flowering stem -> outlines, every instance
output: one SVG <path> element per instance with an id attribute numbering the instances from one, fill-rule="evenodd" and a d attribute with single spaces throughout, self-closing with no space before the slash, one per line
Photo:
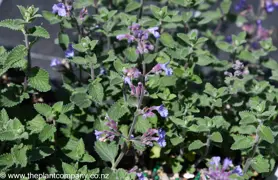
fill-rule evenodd
<path id="1" fill-rule="evenodd" d="M 31 56 L 30 49 L 30 45 L 28 37 L 28 33 L 27 35 L 25 29 L 23 33 L 24 34 L 25 44 L 25 46 L 27 50 L 27 67 L 26 74 L 24 80 L 24 91 L 28 90 L 27 89 L 28 83 L 28 73 L 30 72 L 31 66 Z"/>

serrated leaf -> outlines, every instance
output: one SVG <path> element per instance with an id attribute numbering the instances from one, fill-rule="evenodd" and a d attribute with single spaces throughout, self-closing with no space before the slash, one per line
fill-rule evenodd
<path id="1" fill-rule="evenodd" d="M 135 132 L 139 132 L 142 133 L 147 132 L 148 129 L 152 127 L 152 126 L 148 120 L 149 119 L 144 119 L 143 116 L 139 116 L 137 121 L 135 125 Z"/>
<path id="2" fill-rule="evenodd" d="M 43 142 L 46 141 L 46 140 L 54 137 L 54 133 L 56 132 L 56 128 L 54 126 L 47 124 L 46 124 L 39 135 L 39 139 Z"/>
<path id="3" fill-rule="evenodd" d="M 234 47 L 230 44 L 226 42 L 222 41 L 218 42 L 216 42 L 215 45 L 220 49 L 226 52 L 228 52 L 232 53 L 234 49 Z"/>
<path id="4" fill-rule="evenodd" d="M 92 102 L 90 99 L 90 97 L 85 93 L 74 93 L 70 98 L 71 102 L 75 104 L 80 108 L 86 108 L 90 107 L 90 106 Z"/>
<path id="5" fill-rule="evenodd" d="M 130 1 L 132 2 L 128 3 L 125 9 L 126 14 L 127 13 L 135 10 L 139 8 L 140 8 L 141 5 L 139 5 L 141 4 L 135 1 Z"/>
<path id="6" fill-rule="evenodd" d="M 95 158 L 87 153 L 86 152 L 82 158 L 81 162 L 86 162 L 90 163 L 95 162 Z"/>
<path id="7" fill-rule="evenodd" d="M 83 139 L 81 138 L 78 142 L 75 150 L 77 154 L 77 156 L 81 158 L 85 153 L 85 145 Z"/>
<path id="8" fill-rule="evenodd" d="M 190 151 L 194 150 L 199 149 L 204 146 L 206 145 L 206 144 L 199 140 L 196 140 L 194 141 L 189 145 L 188 150 Z"/>
<path id="9" fill-rule="evenodd" d="M 9 121 L 9 117 L 6 110 L 4 109 L 1 110 L 0 123 L 0 128 L 1 130 L 8 121 Z"/>
<path id="10" fill-rule="evenodd" d="M 133 47 L 127 47 L 129 48 L 125 49 L 123 53 L 124 53 L 125 57 L 126 58 L 130 61 L 132 62 L 136 62 L 139 56 L 137 52 L 136 54 L 136 49 Z"/>
<path id="11" fill-rule="evenodd" d="M 75 167 L 67 163 L 63 162 L 62 163 L 62 167 L 64 174 L 76 174 L 77 170 Z"/>
<path id="12" fill-rule="evenodd" d="M 49 117 L 52 113 L 52 109 L 49 105 L 42 103 L 37 103 L 33 105 L 35 106 L 34 107 L 37 112 L 42 115 L 46 117 Z"/>
<path id="13" fill-rule="evenodd" d="M 240 124 L 251 124 L 257 122 L 257 120 L 255 116 L 255 115 L 248 111 L 242 111 L 240 112 L 239 113 L 239 114 L 241 118 Z"/>
<path id="14" fill-rule="evenodd" d="M 246 136 L 241 136 L 238 138 L 234 140 L 236 141 L 232 144 L 231 149 L 234 150 L 240 150 L 247 149 L 253 146 L 254 142 L 255 142 L 253 138 L 249 136 L 245 137 Z"/>
<path id="15" fill-rule="evenodd" d="M 4 167 L 2 166 L 8 167 L 12 166 L 14 163 L 12 154 L 1 154 L 0 157 L 0 167 Z"/>
<path id="16" fill-rule="evenodd" d="M 102 160 L 111 162 L 113 165 L 116 155 L 117 157 L 118 151 L 118 145 L 115 144 L 115 142 L 112 142 L 109 144 L 105 142 L 102 142 L 99 141 L 95 142 L 95 150 L 99 156 L 100 156 Z"/>
<path id="17" fill-rule="evenodd" d="M 62 21 L 63 20 L 51 12 L 46 11 L 42 11 L 42 14 L 45 19 L 51 24 L 56 24 Z"/>
<path id="18" fill-rule="evenodd" d="M 274 136 L 272 131 L 270 127 L 267 127 L 263 125 L 260 125 L 258 135 L 259 133 L 259 137 L 268 142 L 272 144 L 274 143 Z"/>
<path id="19" fill-rule="evenodd" d="M 211 134 L 210 138 L 212 141 L 221 143 L 223 140 L 222 136 L 219 132 L 215 132 Z"/>
<path id="20" fill-rule="evenodd" d="M 176 146 L 181 143 L 184 142 L 185 138 L 184 138 L 180 136 L 173 138 L 170 139 L 170 140 L 173 146 Z"/>
<path id="21" fill-rule="evenodd" d="M 220 6 L 223 14 L 227 14 L 229 11 L 232 4 L 232 1 L 228 0 L 225 0 L 221 2 Z"/>
<path id="22" fill-rule="evenodd" d="M 129 110 L 126 104 L 124 104 L 123 100 L 120 100 L 118 101 L 111 106 L 107 113 L 108 113 L 109 117 L 116 121 L 117 121 L 123 116 L 127 113 L 129 112 Z"/>
<path id="23" fill-rule="evenodd" d="M 27 122 L 28 126 L 27 129 L 31 130 L 31 133 L 30 134 L 36 133 L 40 133 L 46 124 L 45 120 L 43 119 L 41 115 L 37 115 L 35 118 L 30 121 Z"/>
<path id="24" fill-rule="evenodd" d="M 252 168 L 258 173 L 264 173 L 269 172 L 270 164 L 269 166 L 269 161 L 262 156 L 263 155 L 260 155 L 256 156 L 256 157 L 252 159 L 251 164 Z"/>
<path id="25" fill-rule="evenodd" d="M 16 165 L 20 165 L 21 167 L 25 167 L 27 164 L 27 153 L 26 155 L 28 147 L 27 146 L 23 146 L 23 144 L 20 145 L 18 145 L 14 146 L 11 150 L 11 153 L 13 157 L 14 162 Z"/>
<path id="26" fill-rule="evenodd" d="M 3 27 L 8 28 L 12 30 L 22 30 L 24 27 L 24 21 L 21 19 L 8 19 L 0 21 L 0 27 Z"/>
<path id="27" fill-rule="evenodd" d="M 30 29 L 29 30 L 29 34 L 27 35 L 37 37 L 42 37 L 48 39 L 50 38 L 50 36 L 47 30 L 44 28 L 40 26 L 36 26 Z"/>
<path id="28" fill-rule="evenodd" d="M 173 39 L 171 35 L 168 33 L 162 33 L 160 39 L 161 43 L 165 46 L 170 48 L 174 48 L 176 43 Z"/>
<path id="29" fill-rule="evenodd" d="M 29 86 L 30 86 L 41 92 L 46 92 L 50 90 L 51 88 L 50 84 L 49 83 L 49 76 L 48 72 L 43 69 L 36 67 L 34 67 L 30 70 L 28 82 Z"/>
<path id="30" fill-rule="evenodd" d="M 101 104 L 103 102 L 104 94 L 104 89 L 101 83 L 97 82 L 94 82 L 90 84 L 88 88 L 88 92 L 89 94 L 92 98 L 92 100 L 96 102 Z"/>

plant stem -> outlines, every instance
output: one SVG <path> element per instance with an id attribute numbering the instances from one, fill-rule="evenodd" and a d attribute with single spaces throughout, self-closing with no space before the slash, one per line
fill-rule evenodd
<path id="1" fill-rule="evenodd" d="M 137 21 L 138 23 L 139 19 L 141 19 L 143 12 L 142 14 L 143 10 L 144 0 L 140 0 L 140 6 L 137 17 Z"/>
<path id="2" fill-rule="evenodd" d="M 94 80 L 95 78 L 95 74 L 93 65 L 92 63 L 90 67 L 91 75 L 91 79 Z"/>
<path id="3" fill-rule="evenodd" d="M 211 134 L 207 135 L 206 148 L 205 153 L 198 159 L 194 165 L 196 167 L 197 167 L 199 163 L 203 161 L 204 158 L 208 155 L 210 147 L 211 140 L 210 139 L 210 135 Z"/>
<path id="4" fill-rule="evenodd" d="M 28 90 L 27 89 L 28 83 L 28 75 L 30 71 L 31 67 L 31 59 L 30 46 L 28 37 L 28 33 L 27 35 L 25 30 L 24 34 L 25 44 L 25 46 L 27 50 L 27 65 L 26 74 L 24 80 L 24 91 Z"/>
<path id="5" fill-rule="evenodd" d="M 260 141 L 260 138 L 258 134 L 259 129 L 260 125 L 257 127 L 256 133 L 255 142 L 252 148 L 252 152 L 250 157 L 247 159 L 243 169 L 243 173 L 245 174 L 248 170 L 251 164 L 252 159 L 255 155 Z"/>

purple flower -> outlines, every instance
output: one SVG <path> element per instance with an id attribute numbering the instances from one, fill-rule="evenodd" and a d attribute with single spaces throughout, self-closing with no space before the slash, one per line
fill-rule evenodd
<path id="1" fill-rule="evenodd" d="M 54 4 L 52 8 L 52 13 L 57 14 L 62 17 L 66 16 L 67 14 L 66 8 L 64 4 L 62 3 L 57 3 L 59 4 Z"/>
<path id="2" fill-rule="evenodd" d="M 269 13 L 273 12 L 275 9 L 274 5 L 272 1 L 273 0 L 266 0 L 265 3 L 265 10 Z"/>
<path id="3" fill-rule="evenodd" d="M 62 64 L 62 62 L 58 59 L 54 58 L 56 59 L 52 59 L 50 65 L 51 67 L 55 67 Z"/>
<path id="4" fill-rule="evenodd" d="M 157 141 L 159 145 L 159 146 L 164 147 L 166 146 L 166 139 L 165 141 L 166 132 L 164 130 L 160 129 L 159 128 L 158 133 L 159 139 Z"/>
<path id="5" fill-rule="evenodd" d="M 173 74 L 173 70 L 172 69 L 167 67 L 169 63 L 170 62 L 163 64 L 161 64 L 161 67 L 165 72 L 167 76 L 171 76 Z"/>
<path id="6" fill-rule="evenodd" d="M 65 52 L 65 56 L 66 58 L 70 58 L 74 57 L 74 50 L 72 45 L 71 42 L 68 46 L 68 48 Z"/>
<path id="7" fill-rule="evenodd" d="M 239 165 L 237 166 L 236 166 L 232 172 L 234 174 L 238 174 L 239 176 L 243 176 L 243 171 Z"/>
<path id="8" fill-rule="evenodd" d="M 159 132 L 155 129 L 150 129 L 152 128 L 148 129 L 148 131 L 144 133 L 141 137 L 141 143 L 149 146 L 153 146 L 153 141 L 156 141 L 156 143 L 159 139 L 159 137 L 153 136 Z"/>
<path id="9" fill-rule="evenodd" d="M 124 83 L 129 85 L 130 87 L 132 85 L 131 80 L 129 77 L 125 77 L 124 79 Z"/>
<path id="10" fill-rule="evenodd" d="M 121 34 L 119 35 L 118 35 L 115 37 L 119 40 L 127 39 L 128 41 L 128 43 L 130 43 L 134 41 L 135 41 L 135 37 L 131 35 L 127 34 Z"/>
<path id="11" fill-rule="evenodd" d="M 229 36 L 226 36 L 225 41 L 231 44 L 232 42 L 232 38 L 229 34 Z"/>
<path id="12" fill-rule="evenodd" d="M 237 11 L 239 11 L 247 9 L 247 4 L 246 0 L 240 0 L 237 4 L 236 2 L 235 9 Z"/>
<path id="13" fill-rule="evenodd" d="M 102 137 L 100 136 L 105 132 L 101 131 L 95 130 L 95 133 L 94 133 L 96 137 L 97 141 L 98 140 Z"/>
<path id="14" fill-rule="evenodd" d="M 84 20 L 84 18 L 87 14 L 88 16 L 88 12 L 87 8 L 83 8 L 80 12 L 79 14 L 79 18 L 82 20 Z"/>
<path id="15" fill-rule="evenodd" d="M 154 109 L 158 111 L 158 112 L 161 116 L 162 117 L 166 118 L 168 115 L 168 110 L 163 106 L 165 105 L 161 105 L 159 106 L 155 106 Z"/>
<path id="16" fill-rule="evenodd" d="M 212 158 L 209 164 L 209 168 L 208 171 L 205 171 L 205 175 L 207 175 L 210 179 L 221 180 L 230 180 L 230 176 L 233 174 L 238 174 L 236 175 L 242 176 L 243 175 L 242 170 L 239 165 L 232 169 L 230 168 L 233 167 L 232 161 L 230 159 L 226 158 L 224 160 L 222 167 L 219 166 L 221 166 L 220 162 L 221 158 L 219 157 L 212 157 Z"/>
<path id="17" fill-rule="evenodd" d="M 228 159 L 230 158 L 225 158 L 223 164 L 222 169 L 223 171 L 229 168 L 232 164 L 232 160 Z"/>
<path id="18" fill-rule="evenodd" d="M 151 72 L 156 73 L 162 71 L 160 70 L 164 70 L 164 71 L 167 76 L 171 76 L 173 73 L 173 72 L 172 68 L 170 68 L 168 67 L 169 61 L 168 63 L 162 64 L 158 64 L 152 68 Z"/>
<path id="19" fill-rule="evenodd" d="M 212 165 L 217 168 L 219 167 L 221 158 L 218 156 L 216 157 L 212 157 L 211 162 L 210 160 L 210 165 Z"/>
<path id="20" fill-rule="evenodd" d="M 159 38 L 160 37 L 159 28 L 157 27 L 151 27 L 153 28 L 149 28 L 148 31 L 152 34 L 153 34 L 155 38 Z"/>
<path id="21" fill-rule="evenodd" d="M 100 71 L 99 74 L 101 75 L 105 75 L 106 73 L 106 69 L 104 67 L 100 67 Z"/>
<path id="22" fill-rule="evenodd" d="M 136 68 L 135 67 L 131 68 L 125 69 L 123 71 L 126 75 L 127 76 L 133 78 L 139 78 L 141 76 L 141 72 Z"/>
<path id="23" fill-rule="evenodd" d="M 144 180 L 145 178 L 143 173 L 141 171 L 140 173 L 136 173 L 136 174 L 138 178 L 138 180 Z"/>

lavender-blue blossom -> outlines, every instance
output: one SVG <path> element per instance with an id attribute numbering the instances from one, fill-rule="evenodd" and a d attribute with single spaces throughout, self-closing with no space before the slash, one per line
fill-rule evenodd
<path id="1" fill-rule="evenodd" d="M 66 6 L 62 3 L 57 3 L 59 4 L 54 4 L 52 8 L 52 13 L 57 14 L 62 17 L 66 16 L 67 14 Z"/>
<path id="2" fill-rule="evenodd" d="M 66 58 L 70 58 L 74 57 L 74 49 L 72 44 L 70 43 L 68 46 L 68 48 L 65 52 L 65 56 Z"/>

